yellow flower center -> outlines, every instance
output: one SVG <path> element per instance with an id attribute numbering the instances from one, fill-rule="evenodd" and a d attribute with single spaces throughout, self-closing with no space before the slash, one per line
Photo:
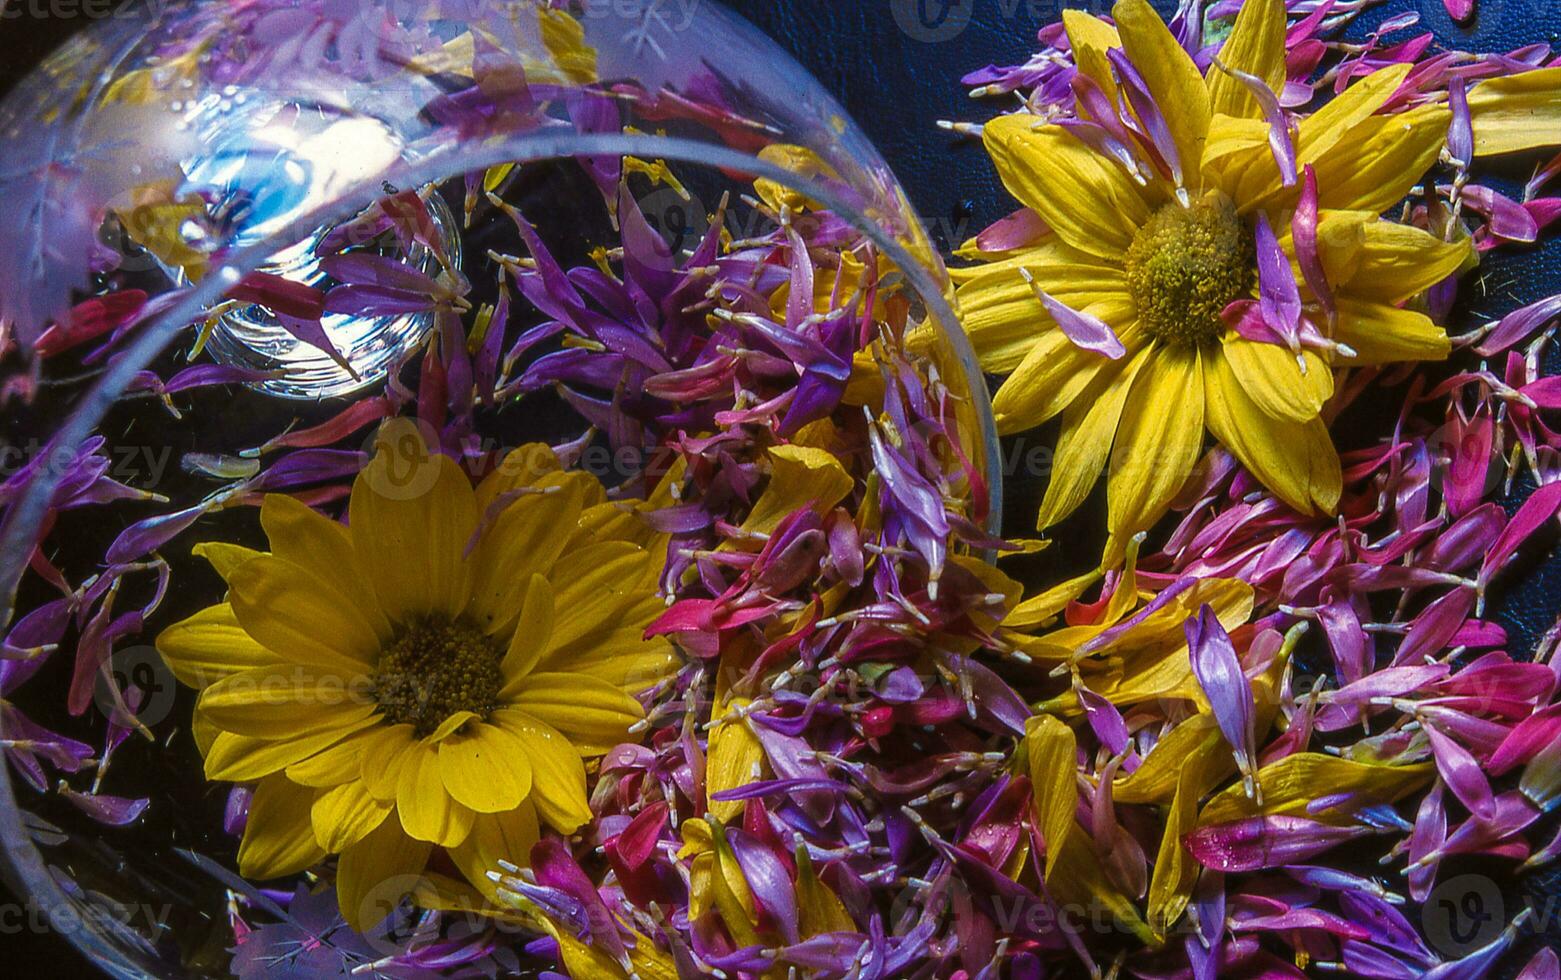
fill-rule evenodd
<path id="1" fill-rule="evenodd" d="M 1153 337 L 1170 346 L 1196 347 L 1216 340 L 1225 329 L 1221 314 L 1233 301 L 1250 297 L 1256 280 L 1254 247 L 1233 203 L 1225 195 L 1214 194 L 1188 208 L 1174 202 L 1159 209 L 1138 232 L 1126 258 L 1127 285 L 1136 303 L 1139 320 Z"/>
<path id="2" fill-rule="evenodd" d="M 442 617 L 431 617 L 403 626 L 393 642 L 383 650 L 372 679 L 374 696 L 386 718 L 393 724 L 411 724 L 419 739 L 433 733 L 445 719 L 458 712 L 469 711 L 483 718 L 498 707 L 502 680 L 500 666 L 503 653 L 487 635 L 471 624 Z"/>

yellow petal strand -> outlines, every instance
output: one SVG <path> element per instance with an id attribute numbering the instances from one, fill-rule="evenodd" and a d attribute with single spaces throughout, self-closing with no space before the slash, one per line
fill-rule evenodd
<path id="1" fill-rule="evenodd" d="M 1302 353 L 1306 367 L 1304 373 L 1295 353 L 1278 345 L 1250 340 L 1230 333 L 1223 341 L 1223 350 L 1245 392 L 1262 411 L 1274 418 L 1300 424 L 1318 417 L 1323 406 L 1332 395 L 1334 389 L 1331 369 L 1312 351 Z"/>
<path id="2" fill-rule="evenodd" d="M 200 696 L 197 710 L 217 726 L 229 732 L 266 738 L 279 739 L 331 729 L 350 731 L 351 726 L 374 713 L 376 706 L 351 689 L 350 682 L 338 675 L 321 674 L 295 665 L 258 668 L 234 675 L 208 687 Z"/>
<path id="3" fill-rule="evenodd" d="M 1155 352 L 1134 383 L 1122 416 L 1108 474 L 1108 521 L 1111 537 L 1106 547 L 1107 564 L 1116 564 L 1125 553 L 1128 538 L 1156 524 L 1185 484 L 1197 462 L 1204 442 L 1204 402 L 1200 395 L 1203 369 L 1199 353 L 1161 349 Z"/>
<path id="4" fill-rule="evenodd" d="M 444 847 L 452 847 L 462 842 L 470 831 L 474 817 L 473 810 L 453 800 L 443 784 L 438 747 L 420 741 L 402 760 L 396 795 L 396 808 L 403 828 L 413 838 Z"/>
<path id="5" fill-rule="evenodd" d="M 401 724 L 373 729 L 368 734 L 369 741 L 363 746 L 361 760 L 361 774 L 366 786 L 376 798 L 390 800 L 396 798 L 404 762 L 417 745 L 411 724 Z"/>
<path id="6" fill-rule="evenodd" d="M 1344 92 L 1326 102 L 1314 113 L 1303 118 L 1299 123 L 1296 139 L 1298 161 L 1303 164 L 1317 163 L 1334 152 L 1359 125 L 1375 114 L 1398 89 L 1413 67 L 1407 64 L 1397 64 L 1380 69 L 1350 85 Z"/>
<path id="7" fill-rule="evenodd" d="M 572 834 L 592 818 L 587 798 L 584 764 L 579 754 L 564 736 L 550 726 L 518 709 L 506 708 L 495 713 L 490 720 L 521 740 L 532 763 L 533 783 L 530 798 L 540 818 L 560 833 Z"/>
<path id="8" fill-rule="evenodd" d="M 1208 87 L 1191 57 L 1172 35 L 1159 15 L 1145 0 L 1120 0 L 1113 12 L 1125 52 L 1144 77 L 1151 92 L 1159 103 L 1181 156 L 1183 173 L 1189 182 L 1195 182 L 1200 170 L 1204 143 L 1207 137 L 1211 116 L 1211 102 Z M 1199 188 L 1193 183 L 1194 197 Z"/>
<path id="9" fill-rule="evenodd" d="M 1561 67 L 1550 67 L 1481 82 L 1470 91 L 1469 100 L 1477 156 L 1492 156 L 1561 145 Z"/>
<path id="10" fill-rule="evenodd" d="M 811 505 L 823 514 L 844 499 L 854 485 L 854 481 L 833 454 L 821 449 L 792 445 L 776 447 L 770 450 L 771 470 L 770 482 L 756 503 L 742 529 L 750 534 L 768 534 L 786 517 L 802 507 Z"/>
<path id="11" fill-rule="evenodd" d="M 1246 395 L 1227 359 L 1217 350 L 1212 350 L 1205 371 L 1206 415 L 1208 426 L 1218 440 L 1261 482 L 1283 501 L 1302 513 L 1334 513 L 1342 492 L 1342 476 L 1338 456 L 1321 418 L 1304 424 L 1284 422 L 1267 415 Z"/>
<path id="12" fill-rule="evenodd" d="M 1048 880 L 1074 827 L 1077 798 L 1076 767 L 1077 742 L 1073 732 L 1062 720 L 1043 714 L 1027 719 L 1025 741 L 1038 825 L 1046 845 L 1046 868 Z"/>
<path id="13" fill-rule="evenodd" d="M 1219 59 L 1227 67 L 1254 75 L 1261 79 L 1276 93 L 1281 91 L 1286 80 L 1285 45 L 1287 22 L 1284 0 L 1249 0 L 1241 6 L 1230 35 L 1220 51 Z M 1213 111 L 1239 117 L 1262 118 L 1262 111 L 1256 99 L 1242 83 L 1217 67 L 1211 67 L 1207 76 Z M 1175 105 L 1165 108 L 1168 115 L 1180 110 Z"/>
<path id="14" fill-rule="evenodd" d="M 1044 530 L 1071 515 L 1085 500 L 1097 482 L 1107 462 L 1128 395 L 1138 374 L 1154 352 L 1146 347 L 1133 360 L 1126 370 L 1100 375 L 1096 385 L 1073 402 L 1063 413 L 1061 434 L 1051 470 L 1051 476 L 1037 521 L 1037 528 Z"/>
<path id="15" fill-rule="evenodd" d="M 155 641 L 157 649 L 179 682 L 199 690 L 236 673 L 253 668 L 280 665 L 281 658 L 258 643 L 240 626 L 230 604 L 224 604 L 210 607 L 164 630 Z"/>
<path id="16" fill-rule="evenodd" d="M 1098 84 L 1114 101 L 1118 101 L 1118 89 L 1106 53 L 1111 49 L 1123 46 L 1116 29 L 1099 18 L 1079 10 L 1065 9 L 1062 13 L 1062 20 L 1075 61 L 1081 71 Z"/>
<path id="17" fill-rule="evenodd" d="M 527 800 L 513 808 L 499 813 L 478 813 L 472 831 L 465 842 L 450 851 L 450 858 L 467 880 L 492 900 L 496 898 L 496 885 L 487 876 L 488 872 L 496 869 L 500 860 L 524 867 L 528 865 L 530 852 L 540 837 L 539 823 L 534 806 Z"/>
<path id="18" fill-rule="evenodd" d="M 533 574 L 547 574 L 577 531 L 584 501 L 585 484 L 557 473 L 539 482 L 546 492 L 522 496 L 507 506 L 482 538 L 473 556 L 477 572 L 469 616 L 493 635 L 506 635 L 522 610 L 525 590 Z"/>
<path id="19" fill-rule="evenodd" d="M 1164 805 L 1172 803 L 1178 791 L 1180 776 L 1188 760 L 1207 753 L 1217 760 L 1223 760 L 1215 769 L 1212 777 L 1216 782 L 1235 772 L 1234 760 L 1229 752 L 1213 752 L 1221 743 L 1221 736 L 1213 718 L 1208 715 L 1195 715 L 1177 725 L 1157 743 L 1138 769 L 1116 782 L 1113 795 L 1117 804 L 1143 804 Z"/>
<path id="20" fill-rule="evenodd" d="M 393 815 L 379 824 L 376 830 L 344 851 L 338 865 L 336 885 L 340 910 L 350 928 L 366 933 L 396 911 L 405 897 L 415 891 L 420 883 L 432 846 L 425 842 L 414 840 L 405 833 Z"/>
<path id="21" fill-rule="evenodd" d="M 439 767 L 444 787 L 457 802 L 480 814 L 491 814 L 513 809 L 530 794 L 532 779 L 531 763 L 524 744 L 497 726 L 484 723 L 467 725 L 467 733 L 453 736 L 440 743 L 438 750 Z"/>
<path id="22" fill-rule="evenodd" d="M 1000 433 L 1007 435 L 1025 431 L 1050 420 L 1063 411 L 1100 377 L 1124 371 L 1139 348 L 1136 323 L 1131 330 L 1116 329 L 1128 352 L 1124 358 L 1113 361 L 1097 353 L 1076 347 L 1059 329 L 1051 328 L 1041 333 L 1023 361 L 1003 383 L 994 397 L 993 405 Z M 1119 325 L 1106 321 L 1115 328 Z"/>
<path id="23" fill-rule="evenodd" d="M 984 142 L 1007 189 L 1021 202 L 1036 211 L 1064 242 L 1076 249 L 1106 260 L 1118 261 L 1152 212 L 1144 194 L 1118 165 L 1102 157 L 1060 127 L 1049 125 L 1036 128 L 1035 117 L 1023 113 L 996 118 L 984 127 Z"/>
<path id="24" fill-rule="evenodd" d="M 309 817 L 314 791 L 291 783 L 284 776 L 272 776 L 258 782 L 250 804 L 249 815 L 238 856 L 240 873 L 248 878 L 264 880 L 297 874 L 324 859 L 325 851 L 319 847 L 310 828 Z"/>
<path id="25" fill-rule="evenodd" d="M 341 593 L 319 577 L 294 564 L 272 556 L 260 556 L 234 571 L 229 581 L 229 599 L 238 622 L 258 642 L 287 661 L 351 676 L 369 668 L 381 646 L 375 630 Z"/>
<path id="26" fill-rule="evenodd" d="M 299 566 L 331 585 L 353 604 L 355 610 L 383 641 L 391 639 L 391 627 L 368 584 L 356 574 L 356 566 L 350 533 L 344 525 L 328 519 L 293 497 L 273 494 L 265 497 L 261 509 L 261 522 L 276 557 Z"/>
<path id="27" fill-rule="evenodd" d="M 469 480 L 453 460 L 429 450 L 415 426 L 406 420 L 392 420 L 381 429 L 375 457 L 355 481 L 350 504 L 351 534 L 361 573 L 368 579 L 386 614 L 396 622 L 420 614 L 436 613 L 453 616 L 463 612 L 471 595 L 472 564 L 462 556 L 477 523 L 475 497 Z"/>
<path id="28" fill-rule="evenodd" d="M 797 873 L 796 887 L 799 929 L 803 940 L 825 933 L 842 933 L 855 931 L 855 923 L 837 896 L 820 879 L 804 845 L 798 845 L 795 854 Z"/>
<path id="29" fill-rule="evenodd" d="M 328 853 L 339 853 L 361 840 L 378 828 L 394 809 L 390 803 L 374 799 L 359 781 L 345 783 L 320 793 L 316 798 L 310 812 L 316 841 Z"/>
<path id="30" fill-rule="evenodd" d="M 1419 228 L 1391 221 L 1373 221 L 1361 227 L 1361 245 L 1355 274 L 1349 281 L 1337 283 L 1353 299 L 1368 300 L 1393 306 L 1406 302 L 1460 270 L 1465 264 L 1476 259 L 1470 239 L 1447 242 Z"/>
<path id="31" fill-rule="evenodd" d="M 553 629 L 555 607 L 553 589 L 547 578 L 540 574 L 534 574 L 527 585 L 520 615 L 501 666 L 501 672 L 507 687 L 519 683 L 532 671 L 550 645 Z"/>
<path id="32" fill-rule="evenodd" d="M 375 723 L 373 717 L 366 717 L 345 728 L 333 727 L 309 734 L 292 736 L 273 740 L 222 732 L 214 741 L 204 760 L 205 775 L 209 781 L 252 782 L 280 771 L 331 747 L 356 732 Z"/>
<path id="33" fill-rule="evenodd" d="M 1322 156 L 1315 162 L 1321 208 L 1333 210 L 1360 210 L 1380 214 L 1399 204 L 1422 179 L 1438 158 L 1444 144 L 1451 116 L 1445 107 L 1428 105 L 1390 116 L 1371 116 L 1350 130 L 1339 150 Z"/>
<path id="34" fill-rule="evenodd" d="M 1435 767 L 1429 763 L 1401 766 L 1374 765 L 1320 753 L 1298 753 L 1263 767 L 1257 777 L 1262 790 L 1262 803 L 1249 799 L 1240 785 L 1229 787 L 1207 803 L 1197 819 L 1200 826 L 1223 823 L 1259 816 L 1303 816 L 1327 822 L 1350 822 L 1353 813 L 1366 806 L 1391 805 L 1428 783 L 1435 775 Z M 1319 811 L 1315 809 L 1320 787 L 1326 787 L 1326 794 L 1349 798 L 1349 806 Z"/>
<path id="35" fill-rule="evenodd" d="M 1444 329 L 1436 325 L 1422 313 L 1374 302 L 1362 301 L 1349 297 L 1339 301 L 1337 338 L 1354 349 L 1358 357 L 1346 362 L 1351 365 L 1392 363 L 1400 361 L 1445 360 L 1451 352 L 1450 341 Z"/>

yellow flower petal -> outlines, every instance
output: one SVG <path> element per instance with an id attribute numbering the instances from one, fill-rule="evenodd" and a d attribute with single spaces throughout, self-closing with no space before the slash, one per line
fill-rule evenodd
<path id="1" fill-rule="evenodd" d="M 368 746 L 376 742 L 379 729 L 383 727 L 383 719 L 374 715 L 369 719 L 370 727 L 288 765 L 286 769 L 287 778 L 298 784 L 319 789 L 329 789 L 347 782 L 361 780 L 363 755 Z"/>
<path id="2" fill-rule="evenodd" d="M 429 450 L 415 426 L 406 420 L 393 420 L 381 429 L 375 457 L 355 481 L 350 503 L 351 537 L 361 572 L 371 584 L 383 610 L 395 622 L 428 612 L 454 616 L 464 611 L 471 595 L 472 564 L 462 556 L 479 518 L 470 482 L 453 460 Z"/>
<path id="3" fill-rule="evenodd" d="M 1080 70 L 1098 84 L 1113 100 L 1117 100 L 1117 86 L 1105 52 L 1122 46 L 1117 30 L 1099 18 L 1079 10 L 1063 9 L 1062 20 L 1075 61 Z"/>
<path id="4" fill-rule="evenodd" d="M 1200 190 L 1197 181 L 1211 117 L 1211 101 L 1208 87 L 1191 57 L 1172 35 L 1159 15 L 1145 0 L 1122 0 L 1116 4 L 1113 13 L 1125 52 L 1142 75 L 1161 108 L 1181 156 L 1183 173 L 1194 195 Z"/>
<path id="5" fill-rule="evenodd" d="M 1204 412 L 1201 356 L 1196 352 L 1157 349 L 1134 382 L 1122 415 L 1108 475 L 1108 523 L 1111 535 L 1106 548 L 1108 564 L 1116 564 L 1125 553 L 1128 539 L 1158 522 L 1186 482 L 1196 464 L 1204 443 Z"/>
<path id="6" fill-rule="evenodd" d="M 1021 603 L 1004 619 L 1004 625 L 1012 629 L 1026 629 L 1048 625 L 1058 617 L 1069 604 L 1080 597 L 1088 587 L 1103 577 L 1103 573 L 1097 569 L 1066 581 Z"/>
<path id="7" fill-rule="evenodd" d="M 392 629 L 367 582 L 358 577 L 350 533 L 344 525 L 328 519 L 301 502 L 285 495 L 274 494 L 264 497 L 261 509 L 261 522 L 276 557 L 299 566 L 330 585 L 351 603 L 354 609 L 375 632 L 382 643 L 390 640 Z"/>
<path id="8" fill-rule="evenodd" d="M 401 759 L 396 798 L 396 808 L 403 830 L 415 839 L 446 847 L 456 846 L 464 840 L 471 829 L 474 815 L 472 810 L 452 799 L 443 782 L 438 747 L 424 742 L 419 742 Z"/>
<path id="9" fill-rule="evenodd" d="M 549 492 L 525 495 L 509 504 L 483 536 L 472 558 L 477 572 L 469 615 L 492 635 L 506 635 L 523 608 L 524 592 L 533 574 L 547 574 L 576 533 L 584 499 L 584 484 L 557 474 L 540 480 L 537 486 Z"/>
<path id="10" fill-rule="evenodd" d="M 1063 413 L 1061 433 L 1051 469 L 1051 478 L 1038 516 L 1037 527 L 1044 530 L 1071 515 L 1085 500 L 1097 482 L 1107 462 L 1128 395 L 1140 371 L 1154 353 L 1152 348 L 1144 348 L 1124 371 L 1097 374 L 1097 383 L 1073 402 Z"/>
<path id="11" fill-rule="evenodd" d="M 745 805 L 742 801 L 713 799 L 717 794 L 742 787 L 762 777 L 765 755 L 762 745 L 743 719 L 730 722 L 718 721 L 709 735 L 706 769 L 706 788 L 709 812 L 717 819 L 725 821 L 739 818 Z M 746 706 L 750 699 L 738 697 L 719 703 L 719 717 L 724 717 L 730 710 Z"/>
<path id="12" fill-rule="evenodd" d="M 527 585 L 520 615 L 501 665 L 501 673 L 507 686 L 518 682 L 531 672 L 551 643 L 555 610 L 553 589 L 547 578 L 540 574 L 534 574 Z"/>
<path id="13" fill-rule="evenodd" d="M 1054 240 L 1041 247 L 1023 250 L 1011 259 L 980 266 L 958 290 L 961 323 L 985 371 L 995 374 L 1008 374 L 1018 366 L 1042 334 L 1056 330 L 1055 322 L 1018 270 L 1024 268 L 1041 288 L 1072 309 L 1086 311 L 1110 323 L 1127 323 L 1135 310 L 1119 263 L 1108 263 Z"/>
<path id="14" fill-rule="evenodd" d="M 1177 795 L 1181 775 L 1189 760 L 1208 754 L 1219 763 L 1213 771 L 1216 782 L 1235 772 L 1235 765 L 1230 752 L 1215 752 L 1222 740 L 1213 718 L 1202 713 L 1176 724 L 1153 748 L 1138 769 L 1117 781 L 1112 795 L 1118 804 L 1144 804 L 1163 805 L 1171 803 Z"/>
<path id="15" fill-rule="evenodd" d="M 504 458 L 479 484 L 476 490 L 476 500 L 479 512 L 483 512 L 502 495 L 522 488 L 540 486 L 546 477 L 561 472 L 563 468 L 556 455 L 550 447 L 542 443 L 525 444 L 508 453 Z"/>
<path id="16" fill-rule="evenodd" d="M 600 679 L 631 695 L 638 694 L 657 684 L 675 672 L 683 662 L 676 649 L 664 636 L 646 640 L 643 625 L 620 628 L 591 639 L 589 643 L 550 651 L 535 669 L 555 671 L 563 670 Z"/>
<path id="17" fill-rule="evenodd" d="M 1078 790 L 1075 775 L 1077 766 L 1075 733 L 1064 723 L 1051 715 L 1041 714 L 1027 720 L 1024 742 L 1033 789 L 1036 820 L 1046 845 L 1046 873 L 1049 880 L 1069 836 L 1073 833 Z"/>
<path id="18" fill-rule="evenodd" d="M 295 665 L 282 665 L 243 671 L 207 687 L 202 693 L 196 709 L 223 730 L 244 735 L 279 739 L 336 728 L 344 729 L 375 713 L 376 705 L 354 688 L 351 679 Z"/>
<path id="19" fill-rule="evenodd" d="M 352 603 L 326 581 L 295 564 L 270 556 L 260 556 L 234 571 L 229 581 L 229 600 L 238 621 L 255 640 L 287 661 L 327 669 L 348 676 L 365 671 L 373 662 L 381 647 L 379 636 Z"/>
<path id="20" fill-rule="evenodd" d="M 336 883 L 340 910 L 349 927 L 365 933 L 396 911 L 404 898 L 417 890 L 431 850 L 432 845 L 409 837 L 393 815 L 384 821 L 370 834 L 344 851 L 338 864 Z"/>
<path id="21" fill-rule="evenodd" d="M 1447 242 L 1419 228 L 1391 221 L 1373 221 L 1361 227 L 1361 243 L 1354 274 L 1350 279 L 1338 283 L 1353 299 L 1368 300 L 1392 306 L 1405 302 L 1444 280 L 1476 257 L 1470 239 Z"/>
<path id="22" fill-rule="evenodd" d="M 1230 333 L 1223 340 L 1223 351 L 1244 391 L 1261 410 L 1277 419 L 1301 424 L 1318 417 L 1324 404 L 1332 397 L 1334 389 L 1332 371 L 1314 351 L 1303 351 L 1306 369 L 1304 374 L 1294 352 L 1278 345 L 1250 340 Z"/>
<path id="23" fill-rule="evenodd" d="M 1491 156 L 1561 145 L 1561 67 L 1549 67 L 1481 82 L 1469 92 L 1469 103 L 1477 156 Z"/>
<path id="24" fill-rule="evenodd" d="M 257 784 L 249 809 L 249 814 L 238 855 L 240 873 L 245 877 L 260 880 L 283 877 L 299 873 L 324 859 L 325 851 L 319 847 L 309 826 L 309 813 L 315 791 L 293 784 L 282 776 L 271 776 Z"/>
<path id="25" fill-rule="evenodd" d="M 628 728 L 644 718 L 644 710 L 638 701 L 607 681 L 571 673 L 535 673 L 524 679 L 510 700 L 529 715 L 553 727 L 572 741 L 580 754 L 588 756 L 602 754 L 629 737 Z"/>
<path id="26" fill-rule="evenodd" d="M 573 833 L 592 818 L 587 798 L 584 763 L 566 738 L 550 726 L 518 709 L 506 708 L 494 713 L 490 720 L 521 740 L 532 764 L 533 780 L 530 798 L 540 817 L 555 830 L 566 834 Z"/>
<path id="27" fill-rule="evenodd" d="M 390 800 L 396 799 L 403 762 L 412 752 L 417 744 L 411 724 L 382 725 L 370 731 L 361 753 L 362 777 L 366 786 L 376 798 Z"/>
<path id="28" fill-rule="evenodd" d="M 248 669 L 280 665 L 283 659 L 256 642 L 239 624 L 229 603 L 210 607 L 164 630 L 155 641 L 157 649 L 179 682 L 199 690 L 226 677 Z"/>
<path id="29" fill-rule="evenodd" d="M 1284 0 L 1249 0 L 1241 6 L 1230 35 L 1220 51 L 1219 59 L 1227 67 L 1254 75 L 1261 79 L 1276 93 L 1281 91 L 1286 80 L 1285 47 L 1287 22 Z M 1207 76 L 1213 111 L 1236 117 L 1262 118 L 1262 111 L 1254 96 L 1240 81 L 1216 67 L 1211 67 Z M 1180 111 L 1180 106 L 1166 106 L 1167 116 Z"/>
<path id="30" fill-rule="evenodd" d="M 234 782 L 252 782 L 276 773 L 333 746 L 354 733 L 376 723 L 373 717 L 365 717 L 344 728 L 330 727 L 317 732 L 276 739 L 263 739 L 223 732 L 217 736 L 203 761 L 207 780 Z"/>
<path id="31" fill-rule="evenodd" d="M 1035 210 L 1062 240 L 1074 248 L 1103 259 L 1119 262 L 1138 230 L 1148 219 L 1152 211 L 1143 191 L 1116 164 L 1100 156 L 1060 127 L 1049 125 L 1036 128 L 1036 118 L 1022 113 L 999 117 L 984 126 L 984 142 L 1007 189 L 1024 204 Z"/>
<path id="32" fill-rule="evenodd" d="M 1003 383 L 994 397 L 993 406 L 1000 433 L 1007 435 L 1025 431 L 1048 421 L 1063 411 L 1101 377 L 1123 373 L 1140 349 L 1140 326 L 1130 319 L 1125 325 L 1107 320 L 1127 349 L 1125 357 L 1113 361 L 1100 354 L 1077 347 L 1057 328 L 1047 329 L 1039 335 L 1024 360 Z"/>
<path id="33" fill-rule="evenodd" d="M 1393 804 L 1430 781 L 1436 774 L 1432 763 L 1401 766 L 1374 765 L 1320 753 L 1297 753 L 1263 767 L 1257 775 L 1263 798 L 1261 804 L 1248 798 L 1240 785 L 1231 786 L 1208 802 L 1197 819 L 1200 826 L 1225 823 L 1261 815 L 1303 816 L 1318 820 L 1346 822 L 1360 807 Z M 1351 806 L 1319 811 L 1314 808 L 1319 795 L 1319 787 L 1326 787 L 1326 794 L 1350 797 Z"/>
<path id="34" fill-rule="evenodd" d="M 1210 349 L 1204 376 L 1207 425 L 1218 440 L 1261 482 L 1279 498 L 1303 514 L 1334 513 L 1342 492 L 1342 476 L 1338 456 L 1321 418 L 1302 424 L 1280 421 L 1266 414 L 1248 397 L 1225 356 L 1216 349 Z"/>
<path id="35" fill-rule="evenodd" d="M 316 797 L 311 810 L 311 818 L 316 841 L 328 853 L 339 853 L 357 843 L 378 828 L 394 809 L 390 803 L 377 800 L 371 796 L 361 782 L 353 781 L 322 792 Z"/>
<path id="36" fill-rule="evenodd" d="M 445 789 L 457 802 L 480 814 L 493 814 L 513 809 L 526 799 L 531 790 L 532 770 L 525 744 L 495 725 L 477 722 L 467 726 L 467 732 L 444 740 L 438 747 L 439 768 Z"/>
<path id="37" fill-rule="evenodd" d="M 784 519 L 803 506 L 811 506 L 824 514 L 842 500 L 852 489 L 854 481 L 833 454 L 821 449 L 792 445 L 776 447 L 770 450 L 771 470 L 770 482 L 750 513 L 743 526 L 744 531 L 753 534 L 768 534 Z"/>
<path id="38" fill-rule="evenodd" d="M 472 831 L 463 843 L 450 851 L 451 860 L 466 878 L 490 899 L 496 898 L 496 886 L 486 875 L 497 868 L 501 860 L 524 867 L 528 865 L 530 852 L 541 836 L 536 810 L 528 799 L 503 812 L 477 815 Z"/>
<path id="39" fill-rule="evenodd" d="M 1444 329 L 1436 325 L 1422 313 L 1350 297 L 1341 299 L 1338 305 L 1337 339 L 1353 348 L 1359 356 L 1346 362 L 1350 364 L 1383 364 L 1401 361 L 1438 361 L 1446 359 L 1451 351 L 1450 341 Z"/>
<path id="40" fill-rule="evenodd" d="M 1321 208 L 1332 210 L 1359 210 L 1380 214 L 1399 204 L 1421 180 L 1438 158 L 1444 144 L 1451 117 L 1446 107 L 1428 105 L 1390 116 L 1371 116 L 1349 130 L 1338 151 L 1324 154 L 1315 161 Z"/>
<path id="41" fill-rule="evenodd" d="M 647 552 L 627 542 L 601 542 L 571 551 L 556 564 L 549 577 L 553 587 L 554 620 L 548 650 L 567 646 L 590 636 L 608 632 L 616 628 L 630 608 L 646 600 L 648 595 L 644 580 L 651 559 Z"/>
<path id="42" fill-rule="evenodd" d="M 1187 907 L 1196 881 L 1199 866 L 1182 844 L 1182 838 L 1197 825 L 1199 801 L 1225 776 L 1220 743 L 1210 740 L 1201 745 L 1197 753 L 1181 761 L 1173 800 L 1166 814 L 1166 822 L 1154 866 L 1148 897 L 1148 923 L 1158 935 L 1167 935 Z"/>
<path id="43" fill-rule="evenodd" d="M 195 546 L 191 551 L 195 556 L 205 559 L 222 578 L 226 581 L 235 569 L 264 553 L 242 546 L 221 542 L 205 542 Z"/>

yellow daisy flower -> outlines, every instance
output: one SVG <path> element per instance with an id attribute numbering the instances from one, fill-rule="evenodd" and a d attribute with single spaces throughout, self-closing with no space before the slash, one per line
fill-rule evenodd
<path id="1" fill-rule="evenodd" d="M 1046 234 L 1024 247 L 993 254 L 969 246 L 963 253 L 988 264 L 956 273 L 966 328 L 988 372 L 1009 375 L 994 399 L 1001 432 L 1015 434 L 1061 415 L 1061 439 L 1038 525 L 1052 526 L 1079 507 L 1109 462 L 1109 563 L 1120 564 L 1128 539 L 1162 517 L 1203 451 L 1205 428 L 1281 499 L 1304 513 L 1333 512 L 1341 493 L 1340 465 L 1321 413 L 1334 391 L 1333 368 L 1443 358 L 1450 352 L 1445 331 L 1404 304 L 1461 267 L 1471 254 L 1468 242 L 1451 243 L 1379 216 L 1402 201 L 1440 155 L 1451 114 L 1441 105 L 1377 116 L 1409 69 L 1401 64 L 1366 77 L 1300 123 L 1293 140 L 1299 165 L 1314 167 L 1319 193 L 1318 252 L 1335 305 L 1332 319 L 1319 311 L 1319 298 L 1301 281 L 1302 306 L 1326 342 L 1297 349 L 1245 338 L 1221 317 L 1232 303 L 1258 298 L 1257 227 L 1265 218 L 1299 281 L 1303 278 L 1290 229 L 1301 187 L 1282 178 L 1261 104 L 1248 85 L 1258 80 L 1276 91 L 1284 82 L 1285 5 L 1279 0 L 1246 2 L 1216 65 L 1204 76 L 1145 0 L 1124 0 L 1114 8 L 1115 25 L 1072 11 L 1064 19 L 1082 76 L 1115 106 L 1136 106 L 1118 77 L 1124 54 L 1159 107 L 1178 166 L 1145 166 L 1134 172 L 1060 125 L 1023 113 L 999 118 L 984 127 L 984 140 L 1005 186 L 1046 225 Z M 1110 328 L 1121 345 L 1079 347 L 1057 323 L 1057 311 L 1074 311 Z"/>
<path id="2" fill-rule="evenodd" d="M 585 762 L 623 740 L 644 712 L 634 696 L 676 670 L 677 654 L 665 641 L 643 639 L 644 628 L 665 607 L 656 594 L 656 539 L 586 474 L 564 471 L 545 446 L 519 449 L 475 489 L 455 461 L 429 451 L 414 425 L 400 420 L 383 427 L 376 454 L 351 491 L 350 530 L 286 496 L 267 496 L 260 511 L 270 553 L 213 543 L 198 549 L 227 581 L 227 600 L 165 630 L 156 645 L 179 680 L 201 690 L 193 724 L 209 779 L 256 784 L 238 861 L 245 877 L 265 880 L 297 873 L 339 853 L 336 881 L 342 913 L 355 928 L 371 927 L 414 887 L 436 848 L 483 894 L 495 894 L 487 874 L 501 858 L 523 864 L 544 825 L 567 835 L 589 821 Z"/>

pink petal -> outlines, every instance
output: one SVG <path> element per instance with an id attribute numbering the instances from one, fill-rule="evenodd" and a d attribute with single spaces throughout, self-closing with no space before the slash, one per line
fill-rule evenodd
<path id="1" fill-rule="evenodd" d="M 1423 728 L 1429 739 L 1438 770 L 1455 796 L 1480 820 L 1490 820 L 1495 813 L 1491 787 L 1479 763 L 1473 755 L 1433 725 L 1427 725 Z"/>
<path id="2" fill-rule="evenodd" d="M 1051 296 L 1035 283 L 1026 270 L 1021 270 L 1030 283 L 1032 290 L 1066 336 L 1079 348 L 1098 353 L 1111 360 L 1121 359 L 1126 353 L 1125 348 L 1112 329 L 1102 320 L 1088 313 L 1074 310 Z"/>

